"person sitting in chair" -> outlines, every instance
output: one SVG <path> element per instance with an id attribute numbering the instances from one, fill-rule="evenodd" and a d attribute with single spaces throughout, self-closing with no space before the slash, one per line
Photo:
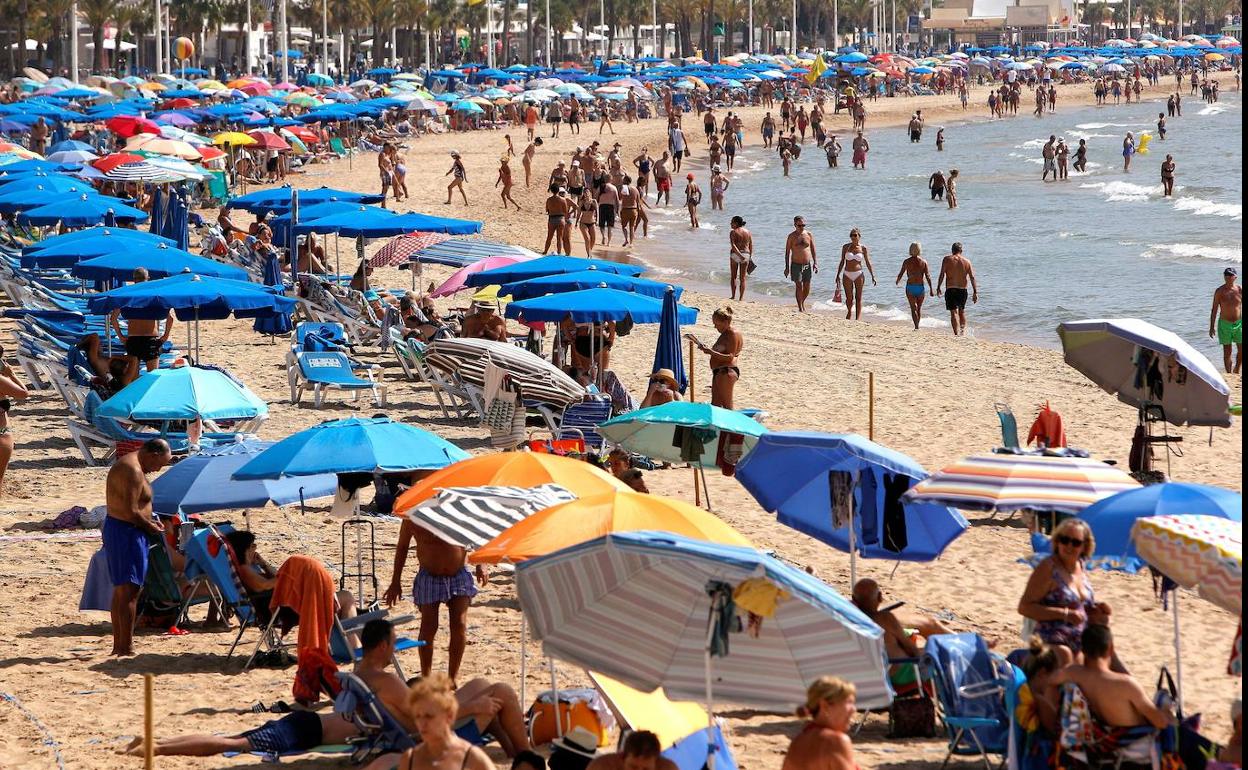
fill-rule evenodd
<path id="1" fill-rule="evenodd" d="M 1172 715 L 1156 706 L 1140 684 L 1129 674 L 1115 671 L 1111 667 L 1115 657 L 1113 637 L 1108 625 L 1090 623 L 1083 629 L 1081 636 L 1082 660 L 1060 670 L 1049 680 L 1047 696 L 1050 702 L 1060 703 L 1060 687 L 1067 683 L 1074 683 L 1083 692 L 1094 716 L 1110 727 L 1129 728 L 1148 724 L 1160 730 L 1170 724 Z"/>
<path id="2" fill-rule="evenodd" d="M 464 338 L 477 338 L 503 342 L 507 342 L 507 330 L 505 320 L 495 312 L 496 308 L 492 302 L 479 300 L 472 303 L 473 313 L 464 316 L 460 336 Z"/>
<path id="3" fill-rule="evenodd" d="M 252 604 L 261 627 L 267 626 L 273 617 L 270 605 L 277 582 L 277 571 L 257 551 L 255 533 L 245 530 L 234 530 L 223 535 L 237 561 L 238 574 Z M 343 590 L 336 593 L 339 618 L 345 619 L 356 616 L 354 598 L 350 591 Z M 298 616 L 289 607 L 281 607 L 278 616 L 278 622 L 283 634 L 298 624 Z"/>
<path id="4" fill-rule="evenodd" d="M 926 637 L 952 632 L 935 618 L 920 615 L 908 615 L 902 619 L 894 611 L 900 604 L 881 609 L 883 597 L 881 588 L 875 580 L 865 578 L 858 581 L 853 587 L 852 602 L 884 630 L 886 650 L 890 659 L 915 658 L 920 657 Z M 914 684 L 916 667 L 912 664 L 890 666 L 890 678 L 895 686 Z"/>

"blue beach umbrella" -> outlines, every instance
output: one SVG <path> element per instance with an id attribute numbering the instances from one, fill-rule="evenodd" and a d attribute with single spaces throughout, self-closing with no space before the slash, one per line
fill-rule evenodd
<path id="1" fill-rule="evenodd" d="M 677 311 L 677 287 L 669 287 L 663 297 L 663 306 L 654 359 L 651 371 L 655 372 L 661 369 L 668 369 L 673 372 L 680 392 L 685 394 L 688 382 L 683 359 L 683 348 Z"/>
<path id="2" fill-rule="evenodd" d="M 832 60 L 837 63 L 860 63 L 869 61 L 869 58 L 866 54 L 856 51 L 837 56 Z"/>
<path id="3" fill-rule="evenodd" d="M 151 278 L 165 278 L 185 272 L 219 278 L 224 278 L 245 282 L 249 280 L 248 273 L 244 269 L 203 257 L 163 244 L 146 245 L 136 242 L 128 243 L 126 251 L 116 251 L 81 261 L 72 268 L 72 275 L 89 280 L 117 280 L 128 281 L 137 268 L 145 268 Z"/>
<path id="4" fill-rule="evenodd" d="M 549 275 L 578 272 L 590 269 L 630 276 L 640 275 L 645 269 L 639 266 L 616 262 L 558 255 L 548 255 L 539 258 L 478 273 L 468 277 L 466 284 L 472 287 L 512 283 Z"/>
<path id="5" fill-rule="evenodd" d="M 177 463 L 152 482 L 153 508 L 155 513 L 170 514 L 181 513 L 188 514 L 262 507 L 270 503 L 279 507 L 335 495 L 338 479 L 332 474 L 273 480 L 233 480 L 232 474 L 261 452 L 272 446 L 274 442 L 247 441 L 206 449 Z"/>
<path id="6" fill-rule="evenodd" d="M 583 271 L 542 276 L 512 283 L 502 285 L 499 294 L 503 296 L 511 295 L 514 300 L 524 300 L 549 294 L 582 290 L 603 287 L 631 292 L 661 299 L 671 286 L 667 283 L 602 271 L 593 268 Z M 675 287 L 676 298 L 683 292 L 683 288 Z"/>
<path id="7" fill-rule="evenodd" d="M 934 560 L 967 528 L 967 522 L 957 510 L 936 504 L 895 502 L 899 495 L 929 474 L 909 457 L 857 435 L 804 432 L 773 432 L 762 437 L 756 447 L 737 465 L 736 476 L 766 511 L 777 513 L 777 521 L 851 554 L 851 573 L 856 573 L 856 556 L 922 562 Z M 833 486 L 852 490 L 846 518 L 833 512 Z"/>
<path id="8" fill-rule="evenodd" d="M 83 194 L 77 198 L 59 203 L 45 205 L 30 209 L 18 215 L 18 221 L 27 225 L 44 226 L 60 224 L 66 227 L 82 227 L 106 223 L 110 218 L 115 222 L 128 223 L 146 221 L 149 217 L 148 213 L 140 209 L 129 206 L 117 198 Z"/>
<path id="9" fill-rule="evenodd" d="M 207 419 L 212 420 L 251 419 L 268 412 L 267 404 L 246 388 L 219 370 L 190 366 L 160 369 L 142 375 L 104 402 L 99 408 L 99 415 L 120 419 L 151 421 Z"/>
<path id="10" fill-rule="evenodd" d="M 113 253 L 118 250 L 139 246 L 144 247 L 159 245 L 174 246 L 172 241 L 145 231 L 122 228 L 92 227 L 48 238 L 23 248 L 22 267 L 54 268 L 69 267 L 84 259 Z"/>
<path id="11" fill-rule="evenodd" d="M 88 300 L 88 311 L 93 314 L 105 314 L 118 309 L 125 318 L 163 319 L 172 309 L 180 321 L 224 319 L 232 314 L 238 317 L 254 317 L 274 312 L 292 313 L 298 303 L 295 299 L 283 296 L 260 284 L 189 274 L 180 274 L 168 278 L 133 284 L 92 296 Z"/>
<path id="12" fill-rule="evenodd" d="M 5 187 L 0 187 L 0 212 L 7 213 L 13 213 L 56 203 L 68 196 L 76 194 L 85 194 L 94 196 L 96 193 L 88 182 L 79 182 L 76 187 L 69 187 L 65 189 L 45 189 L 41 186 L 9 192 Z"/>
<path id="13" fill-rule="evenodd" d="M 246 210 L 256 213 L 278 209 L 287 210 L 291 207 L 292 189 L 287 186 L 256 191 L 230 199 L 229 207 Z M 298 191 L 300 204 L 305 207 L 315 204 L 330 202 L 349 202 L 365 204 L 380 203 L 384 196 L 326 187 Z"/>
<path id="14" fill-rule="evenodd" d="M 631 317 L 634 323 L 656 323 L 661 320 L 663 304 L 660 300 L 643 295 L 603 287 L 552 295 L 510 303 L 504 312 L 507 318 L 517 318 L 521 316 L 528 322 L 546 321 L 557 322 L 569 317 L 576 323 L 616 321 Z M 684 324 L 696 323 L 697 308 L 677 305 L 677 319 Z"/>
<path id="15" fill-rule="evenodd" d="M 465 235 L 480 234 L 483 225 L 480 221 L 460 219 L 447 217 L 440 217 L 413 212 L 400 214 L 400 220 L 398 224 L 404 228 L 404 232 L 433 232 L 454 235 Z"/>
<path id="16" fill-rule="evenodd" d="M 287 437 L 254 458 L 233 474 L 235 479 L 271 479 L 289 476 L 304 476 L 328 473 L 387 473 L 441 468 L 469 457 L 468 453 L 435 434 L 386 418 L 364 418 L 353 417 L 325 422 Z"/>

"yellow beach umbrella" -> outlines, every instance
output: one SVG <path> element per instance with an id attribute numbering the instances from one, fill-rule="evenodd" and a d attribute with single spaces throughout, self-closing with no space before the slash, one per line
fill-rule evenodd
<path id="1" fill-rule="evenodd" d="M 207 79 L 196 81 L 196 87 L 202 91 L 216 91 L 229 90 L 226 85 L 215 79 Z"/>
<path id="2" fill-rule="evenodd" d="M 248 146 L 256 143 L 256 140 L 244 133 L 231 131 L 219 133 L 212 137 L 212 141 L 214 145 L 221 146 L 233 145 L 234 146 Z"/>

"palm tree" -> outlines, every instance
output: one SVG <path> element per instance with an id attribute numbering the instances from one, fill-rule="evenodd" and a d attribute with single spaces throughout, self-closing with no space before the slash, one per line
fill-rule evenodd
<path id="1" fill-rule="evenodd" d="M 116 19 L 120 4 L 119 0 L 79 0 L 79 9 L 91 31 L 92 41 L 94 49 L 92 72 L 104 72 L 104 29 L 109 22 Z"/>

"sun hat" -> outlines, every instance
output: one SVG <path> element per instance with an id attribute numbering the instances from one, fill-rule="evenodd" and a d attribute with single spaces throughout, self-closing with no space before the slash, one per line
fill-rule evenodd
<path id="1" fill-rule="evenodd" d="M 658 379 L 662 379 L 668 384 L 673 387 L 678 387 L 678 383 L 672 370 L 667 368 L 662 368 L 655 371 L 651 376 L 650 380 Z"/>
<path id="2" fill-rule="evenodd" d="M 688 173 L 686 177 L 688 179 L 686 180 L 691 180 L 691 181 L 695 179 L 695 177 L 693 173 Z"/>
<path id="3" fill-rule="evenodd" d="M 551 742 L 551 748 L 566 751 L 579 756 L 593 758 L 597 755 L 598 737 L 588 729 L 580 725 L 576 725 L 561 737 Z"/>

